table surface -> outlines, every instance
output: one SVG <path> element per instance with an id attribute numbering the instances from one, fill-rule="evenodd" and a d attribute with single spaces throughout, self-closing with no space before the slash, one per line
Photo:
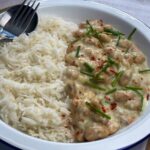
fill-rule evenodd
<path id="1" fill-rule="evenodd" d="M 94 1 L 106 4 L 112 6 L 128 13 L 129 14 L 130 14 L 138 19 L 139 19 L 145 23 L 150 26 L 150 0 L 92 0 L 90 1 Z M 13 5 L 18 4 L 24 0 L 0 0 L 0 9 Z M 42 0 L 40 1 L 44 1 L 46 0 Z"/>
<path id="2" fill-rule="evenodd" d="M 150 26 L 150 0 L 90 0 L 93 1 L 109 5 L 113 7 L 117 8 L 130 14 L 138 19 L 142 21 L 149 26 Z M 24 0 L 0 0 L 0 10 L 10 6 L 18 4 L 22 2 Z M 17 149 L 10 146 L 3 142 L 0 142 L 0 150 L 15 150 Z M 149 141 L 147 146 L 147 150 L 150 150 L 150 141 Z M 140 146 L 135 148 L 129 149 L 132 150 L 134 149 L 141 150 Z"/>
<path id="3" fill-rule="evenodd" d="M 150 0 L 91 0 L 94 1 L 106 4 L 114 7 L 126 12 L 126 13 L 130 14 L 138 19 L 142 21 L 148 25 L 150 26 Z"/>

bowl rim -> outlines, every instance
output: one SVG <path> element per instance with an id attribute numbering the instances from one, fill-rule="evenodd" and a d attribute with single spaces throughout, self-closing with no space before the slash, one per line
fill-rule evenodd
<path id="1" fill-rule="evenodd" d="M 76 149 L 81 150 L 79 149 L 85 150 L 83 149 L 90 150 L 95 150 L 98 148 L 104 148 L 108 150 L 117 149 L 122 149 L 130 146 L 142 139 L 150 134 L 150 130 L 149 126 L 150 122 L 150 114 L 149 114 L 143 118 L 143 124 L 141 125 L 138 124 L 138 127 L 136 124 L 136 130 L 133 126 L 127 130 L 128 132 L 126 135 L 123 131 L 123 133 L 120 133 L 114 137 L 108 137 L 108 138 L 97 141 L 90 142 L 84 143 L 63 143 L 47 141 L 30 136 L 23 133 L 13 128 L 0 120 L 0 131 L 1 129 L 0 139 L 19 148 L 31 150 L 29 149 L 43 149 L 43 145 L 45 150 L 50 148 L 49 147 L 56 150 L 62 148 L 69 150 L 74 150 Z M 142 22 L 124 12 L 110 6 L 103 4 L 91 1 L 84 1 L 80 0 L 74 1 L 65 0 L 61 0 L 61 2 L 59 1 L 44 1 L 41 5 L 40 9 L 43 9 L 48 7 L 61 6 L 61 7 L 66 6 L 78 6 L 88 8 L 96 9 L 96 11 L 101 10 L 105 11 L 109 13 L 111 12 L 115 17 L 122 17 L 127 20 L 126 21 L 134 26 L 137 26 L 148 40 L 150 44 L 150 29 Z"/>

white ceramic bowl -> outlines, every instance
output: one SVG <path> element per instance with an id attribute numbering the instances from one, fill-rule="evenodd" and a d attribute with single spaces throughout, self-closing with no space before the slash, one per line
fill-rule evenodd
<path id="1" fill-rule="evenodd" d="M 147 107 L 145 111 L 142 113 L 141 117 L 132 124 L 113 135 L 107 138 L 100 140 L 92 142 L 82 143 L 71 143 L 69 144 L 65 143 L 61 143 L 51 142 L 32 137 L 27 135 L 12 128 L 8 125 L 1 121 L 0 122 L 0 138 L 8 143 L 13 145 L 22 149 L 35 150 L 75 150 L 93 150 L 104 149 L 108 150 L 121 149 L 129 146 L 137 142 L 150 134 L 150 107 Z M 146 54 L 148 58 L 150 58 L 150 33 L 150 29 L 138 20 L 127 14 L 118 10 L 105 5 L 87 1 L 82 1 L 77 0 L 73 2 L 73 1 L 62 0 L 60 1 L 44 1 L 39 10 L 39 13 L 44 14 L 49 14 L 49 15 L 62 17 L 66 20 L 72 21 L 78 23 L 84 20 L 90 19 L 99 18 L 103 19 L 104 21 L 114 25 L 117 28 L 128 35 L 135 26 L 137 28 L 137 32 L 134 36 L 134 40 L 142 51 Z M 148 60 L 150 65 L 150 59 Z"/>

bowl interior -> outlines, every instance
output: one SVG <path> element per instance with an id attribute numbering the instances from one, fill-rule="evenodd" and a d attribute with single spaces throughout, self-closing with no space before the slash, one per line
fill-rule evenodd
<path id="1" fill-rule="evenodd" d="M 138 25 L 139 24 L 134 24 L 134 20 L 136 23 L 136 21 L 142 24 L 141 22 L 130 16 L 127 17 L 127 14 L 123 14 L 118 12 L 116 14 L 110 10 L 111 11 L 106 11 L 106 9 L 102 6 L 97 9 L 97 8 L 90 7 L 85 5 L 86 6 L 72 5 L 62 5 L 58 6 L 54 6 L 46 8 L 41 8 L 39 12 L 40 16 L 48 14 L 50 16 L 62 17 L 63 18 L 66 20 L 76 22 L 74 23 L 79 23 L 87 20 L 88 19 L 101 19 L 106 23 L 107 23 L 111 24 L 122 32 L 126 34 L 127 37 L 133 29 L 133 28 L 137 28 L 137 30 L 135 34 L 134 35 L 133 40 L 136 44 L 144 53 L 147 57 L 148 58 L 150 58 L 150 52 L 149 54 L 150 48 L 150 38 L 149 38 L 146 36 Z M 120 133 L 128 130 L 136 125 L 138 121 L 140 123 L 149 113 L 150 115 L 150 107 L 148 106 L 139 118 L 134 122 L 130 125 L 125 128 L 121 129 L 119 132 L 109 137 L 112 137 Z M 150 59 L 148 59 L 148 63 L 150 66 Z M 131 19 L 132 21 L 130 22 L 129 20 Z"/>
<path id="2" fill-rule="evenodd" d="M 102 19 L 105 23 L 109 23 L 124 33 L 128 36 L 135 26 L 138 29 L 135 34 L 133 39 L 134 41 L 141 50 L 145 53 L 148 58 L 150 57 L 149 48 L 150 42 L 144 35 L 138 26 L 134 25 L 133 25 L 126 20 L 126 15 L 120 14 L 120 15 L 109 12 L 107 11 L 106 13 L 105 9 L 101 8 L 99 10 L 92 8 L 91 8 L 84 6 L 73 6 L 67 5 L 69 6 L 55 6 L 41 9 L 39 12 L 42 15 L 48 14 L 50 16 L 56 16 L 64 18 L 65 20 L 72 21 L 76 23 L 79 23 L 87 20 L 88 19 Z M 150 66 L 150 59 L 148 62 Z M 132 16 L 131 19 L 133 19 Z"/>
<path id="3" fill-rule="evenodd" d="M 57 4 L 53 4 L 45 3 L 38 12 L 41 16 L 43 15 L 56 16 L 64 18 L 65 20 L 72 21 L 78 23 L 84 21 L 88 19 L 102 19 L 104 22 L 109 23 L 127 35 L 131 32 L 134 27 L 136 27 L 137 31 L 134 36 L 133 40 L 138 46 L 145 54 L 149 59 L 150 55 L 149 51 L 150 49 L 150 31 L 144 24 L 132 17 L 128 15 L 110 7 L 103 5 L 99 4 L 94 4 L 90 2 L 78 3 L 75 2 L 68 4 L 68 2 L 64 3 Z M 93 142 L 90 142 L 82 144 L 68 144 L 58 143 L 46 141 L 29 136 L 22 133 L 12 128 L 5 124 L 0 121 L 0 128 L 1 132 L 0 137 L 6 141 L 23 149 L 43 149 L 43 145 L 45 150 L 51 149 L 60 150 L 58 149 L 71 150 L 87 150 L 105 149 L 109 150 L 122 148 L 132 144 L 136 142 L 145 136 L 150 133 L 150 129 L 148 128 L 150 123 L 150 107 L 147 107 L 145 111 L 144 111 L 139 119 L 132 124 L 125 128 L 121 130 L 116 134 L 109 137 L 105 139 Z M 147 60 L 150 66 L 150 59 Z"/>

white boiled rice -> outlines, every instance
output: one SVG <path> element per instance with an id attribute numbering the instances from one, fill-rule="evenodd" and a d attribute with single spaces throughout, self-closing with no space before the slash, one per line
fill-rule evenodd
<path id="1" fill-rule="evenodd" d="M 71 120 L 69 108 L 69 100 L 66 96 L 64 91 L 65 85 L 62 79 L 63 73 L 66 67 L 65 66 L 64 57 L 67 47 L 69 41 L 73 39 L 71 32 L 77 29 L 77 25 L 73 23 L 65 21 L 59 18 L 45 17 L 42 19 L 40 19 L 39 25 L 36 31 L 32 33 L 28 36 L 24 34 L 14 40 L 13 43 L 6 44 L 4 47 L 0 48 L 0 117 L 3 121 L 7 123 L 13 127 L 33 136 L 52 141 L 70 142 L 74 141 L 72 128 L 70 124 Z"/>

